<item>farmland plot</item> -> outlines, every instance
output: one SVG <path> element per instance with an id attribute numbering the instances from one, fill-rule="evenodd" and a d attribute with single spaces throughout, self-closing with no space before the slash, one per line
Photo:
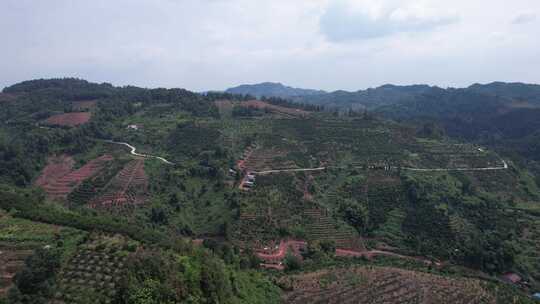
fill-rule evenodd
<path id="1" fill-rule="evenodd" d="M 81 125 L 86 123 L 90 120 L 91 116 L 91 112 L 74 112 L 72 113 L 66 113 L 54 115 L 46 119 L 45 122 L 47 124 L 53 125 L 73 127 Z"/>
<path id="2" fill-rule="evenodd" d="M 305 218 L 309 220 L 306 226 L 307 230 L 307 235 L 310 239 L 317 240 L 321 240 L 334 241 L 337 248 L 352 250 L 363 250 L 365 248 L 361 239 L 357 232 L 351 226 L 338 226 L 336 222 L 327 212 L 328 211 L 318 208 L 311 208 L 304 211 Z"/>
<path id="3" fill-rule="evenodd" d="M 113 160 L 113 157 L 109 155 L 104 155 L 100 157 L 92 160 L 79 169 L 67 173 L 67 165 L 58 165 L 53 162 L 47 165 L 38 179 L 38 181 L 46 181 L 41 187 L 43 188 L 49 198 L 55 200 L 65 200 L 67 197 L 80 183 L 96 174 L 106 166 L 109 162 Z M 51 176 L 51 178 L 47 178 L 47 176 Z"/>
<path id="4" fill-rule="evenodd" d="M 147 195 L 148 181 L 147 176 L 144 170 L 144 160 L 138 159 L 130 162 L 111 180 L 105 188 L 102 194 L 98 196 L 89 203 L 90 208 L 111 209 L 123 209 L 144 203 Z"/>
<path id="5" fill-rule="evenodd" d="M 32 255 L 35 249 L 46 245 L 53 246 L 60 240 L 66 245 L 69 246 L 76 244 L 84 234 L 78 230 L 69 228 L 39 223 L 12 217 L 0 212 L 0 298 L 6 295 L 12 285 L 12 281 L 18 271 L 20 271 L 25 265 L 25 260 Z"/>
<path id="6" fill-rule="evenodd" d="M 127 260 L 130 252 L 123 249 L 130 246 L 136 246 L 136 244 L 120 236 L 94 236 L 91 241 L 81 246 L 69 261 L 62 268 L 57 277 L 57 282 L 59 291 L 54 295 L 54 303 L 79 303 L 92 298 L 95 303 L 111 303 L 117 293 L 116 289 L 125 274 Z"/>
<path id="7" fill-rule="evenodd" d="M 410 303 L 428 304 L 463 303 L 495 303 L 495 298 L 484 289 L 480 281 L 469 279 L 460 279 L 444 277 L 436 275 L 393 268 L 373 267 L 359 267 L 355 268 L 326 270 L 281 278 L 280 285 L 287 290 L 283 299 L 285 303 L 346 303 L 387 304 Z"/>

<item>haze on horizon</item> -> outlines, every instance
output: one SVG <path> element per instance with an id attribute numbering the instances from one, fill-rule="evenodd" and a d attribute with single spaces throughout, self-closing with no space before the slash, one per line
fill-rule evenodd
<path id="1" fill-rule="evenodd" d="M 110 82 L 116 85 L 134 85 L 146 87 L 181 87 L 197 91 L 224 89 L 241 84 L 274 81 L 297 87 L 330 90 L 356 90 L 388 83 L 399 84 L 423 83 L 432 85 L 462 87 L 478 82 L 498 81 L 540 83 L 540 2 L 536 0 L 476 0 L 456 0 L 451 2 L 438 0 L 296 0 L 253 1 L 249 0 L 152 0 L 84 1 L 56 0 L 5 0 L 0 3 L 0 32 L 3 42 L 0 51 L 0 88 L 28 79 L 58 77 L 77 77 L 98 82 Z"/>

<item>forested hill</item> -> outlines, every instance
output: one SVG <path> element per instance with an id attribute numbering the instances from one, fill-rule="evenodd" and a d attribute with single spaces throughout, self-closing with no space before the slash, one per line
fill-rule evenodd
<path id="1" fill-rule="evenodd" d="M 422 94 L 437 93 L 445 91 L 437 87 L 431 87 L 427 85 L 420 85 L 400 86 L 388 84 L 375 88 L 371 88 L 354 92 L 350 92 L 341 90 L 325 94 L 310 96 L 302 96 L 294 99 L 303 103 L 311 103 L 324 106 L 328 108 L 348 109 L 349 108 L 356 109 L 363 108 L 372 109 L 380 106 L 415 100 L 415 97 Z"/>
<path id="2" fill-rule="evenodd" d="M 419 84 L 403 86 L 388 84 L 374 88 L 369 88 L 365 90 L 351 91 L 340 90 L 332 92 L 326 92 L 318 90 L 309 90 L 292 88 L 278 83 L 264 83 L 252 85 L 242 85 L 226 90 L 230 93 L 241 94 L 247 94 L 258 97 L 275 97 L 288 98 L 297 102 L 309 104 L 322 105 L 326 108 L 349 109 L 361 109 L 366 108 L 370 110 L 389 105 L 399 104 L 400 109 L 396 111 L 401 115 L 413 115 L 418 116 L 426 114 L 431 116 L 432 112 L 423 113 L 420 109 L 422 109 L 423 99 L 429 99 L 429 102 L 436 103 L 441 102 L 442 107 L 438 109 L 428 109 L 424 111 L 446 111 L 448 107 L 447 100 L 458 100 L 457 107 L 451 111 L 459 111 L 461 105 L 481 102 L 488 97 L 498 99 L 505 105 L 512 107 L 530 107 L 540 105 L 540 85 L 519 83 L 494 82 L 487 84 L 474 84 L 466 88 L 451 88 L 445 89 L 438 87 Z M 412 109 L 407 109 L 406 113 L 401 113 L 403 109 L 413 102 Z M 420 106 L 415 108 L 415 104 Z"/>
<path id="3" fill-rule="evenodd" d="M 483 85 L 481 84 L 475 84 L 469 87 L 468 89 L 475 92 L 494 96 L 498 96 L 506 98 L 517 101 L 526 102 L 537 104 L 540 104 L 540 85 L 533 84 L 515 83 L 494 82 L 492 83 Z"/>
<path id="4" fill-rule="evenodd" d="M 228 93 L 246 95 L 251 95 L 259 98 L 263 96 L 268 97 L 272 97 L 289 98 L 303 96 L 309 96 L 325 94 L 326 92 L 320 90 L 316 90 L 296 88 L 285 86 L 280 83 L 264 82 L 264 83 L 249 85 L 246 84 L 231 88 L 227 89 L 226 92 Z"/>

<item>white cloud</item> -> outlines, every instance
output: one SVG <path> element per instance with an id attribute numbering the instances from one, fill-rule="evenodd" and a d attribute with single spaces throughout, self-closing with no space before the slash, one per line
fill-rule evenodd
<path id="1" fill-rule="evenodd" d="M 428 7 L 418 5 L 400 6 L 396 4 L 383 6 L 384 1 L 378 2 L 378 5 L 359 5 L 359 1 L 338 1 L 330 4 L 321 18 L 321 31 L 329 40 L 338 42 L 343 41 L 376 38 L 383 37 L 402 32 L 418 32 L 429 31 L 439 27 L 457 22 L 459 18 L 455 15 L 446 13 L 442 14 Z"/>
<path id="2" fill-rule="evenodd" d="M 524 13 L 517 15 L 512 21 L 513 24 L 524 24 L 529 23 L 535 20 L 536 20 L 536 15 L 533 13 Z"/>
<path id="3" fill-rule="evenodd" d="M 459 86 L 495 80 L 539 82 L 540 54 L 539 26 L 532 15 L 540 9 L 538 0 L 514 0 L 509 8 L 507 0 L 456 0 L 451 2 L 440 0 L 257 0 L 105 0 L 83 1 L 59 0 L 2 0 L 0 4 L 0 35 L 2 39 L 0 50 L 0 88 L 23 80 L 42 77 L 77 76 L 91 80 L 143 86 L 185 87 L 194 90 L 223 89 L 237 84 L 265 81 L 278 81 L 295 86 L 328 89 L 357 89 L 388 83 L 426 83 L 444 86 Z"/>

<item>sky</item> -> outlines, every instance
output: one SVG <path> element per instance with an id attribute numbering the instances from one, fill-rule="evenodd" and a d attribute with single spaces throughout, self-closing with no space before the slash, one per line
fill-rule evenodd
<path id="1" fill-rule="evenodd" d="M 271 81 L 298 87 L 330 90 L 357 90 L 387 84 L 427 84 L 445 87 L 459 87 L 496 81 L 540 83 L 540 0 L 371 0 L 91 0 L 1 0 L 0 5 L 0 88 L 25 80 L 38 78 L 75 77 L 97 82 L 146 87 L 179 87 L 197 91 L 220 90 L 241 84 Z"/>

